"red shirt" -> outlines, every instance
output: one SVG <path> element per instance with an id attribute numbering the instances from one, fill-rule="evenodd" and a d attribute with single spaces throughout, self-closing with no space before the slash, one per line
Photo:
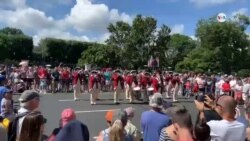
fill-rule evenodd
<path id="1" fill-rule="evenodd" d="M 40 68 L 38 71 L 38 75 L 40 79 L 44 79 L 47 78 L 47 74 L 48 74 L 46 69 L 44 68 Z"/>
<path id="2" fill-rule="evenodd" d="M 198 83 L 195 83 L 194 85 L 193 92 L 196 93 L 199 91 L 199 87 Z"/>
<path id="3" fill-rule="evenodd" d="M 69 71 L 65 70 L 61 72 L 63 73 L 60 75 L 62 75 L 62 79 L 69 79 L 69 73 L 70 75 Z"/>
<path id="4" fill-rule="evenodd" d="M 186 82 L 185 85 L 186 90 L 187 89 L 191 89 L 191 83 L 190 82 Z"/>
<path id="5" fill-rule="evenodd" d="M 225 92 L 230 92 L 231 91 L 231 87 L 229 83 L 225 82 L 226 83 L 223 83 L 222 87 L 222 91 Z"/>

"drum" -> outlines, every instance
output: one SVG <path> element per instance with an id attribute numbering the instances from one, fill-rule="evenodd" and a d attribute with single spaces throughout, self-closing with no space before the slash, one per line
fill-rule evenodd
<path id="1" fill-rule="evenodd" d="M 153 91 L 155 89 L 153 87 L 149 87 L 148 89 L 147 87 L 147 91 Z"/>
<path id="2" fill-rule="evenodd" d="M 134 89 L 132 90 L 136 91 L 140 91 L 141 88 L 139 87 L 134 87 Z"/>
<path id="3" fill-rule="evenodd" d="M 133 92 L 135 99 L 140 100 L 141 98 L 141 91 L 140 93 L 141 88 L 139 87 L 134 87 L 133 90 Z"/>
<path id="4" fill-rule="evenodd" d="M 148 89 L 147 87 L 147 94 L 148 96 L 153 95 L 154 88 L 153 87 L 149 87 Z"/>

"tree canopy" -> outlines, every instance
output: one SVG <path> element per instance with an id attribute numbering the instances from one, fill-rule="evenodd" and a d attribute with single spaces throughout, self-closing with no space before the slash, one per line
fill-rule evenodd
<path id="1" fill-rule="evenodd" d="M 212 69 L 212 71 L 217 71 L 226 73 L 230 73 L 233 71 L 237 71 L 246 66 L 246 61 L 249 56 L 248 52 L 249 48 L 249 41 L 248 36 L 245 32 L 246 27 L 248 26 L 249 22 L 242 22 L 247 19 L 239 20 L 230 20 L 226 22 L 222 23 L 216 22 L 215 18 L 211 18 L 207 20 L 200 20 L 197 25 L 196 34 L 198 40 L 198 44 L 195 49 L 190 52 L 184 60 L 178 63 L 176 67 L 178 71 L 187 69 L 190 70 L 194 70 L 207 71 L 208 69 Z M 241 16 L 238 17 L 241 18 Z"/>
<path id="2" fill-rule="evenodd" d="M 11 59 L 11 60 L 15 60 L 28 59 L 32 57 L 33 43 L 33 42 L 32 38 L 28 36 L 23 34 L 23 32 L 19 29 L 12 28 L 6 27 L 8 28 L 1 29 L 0 32 L 0 60 Z"/>

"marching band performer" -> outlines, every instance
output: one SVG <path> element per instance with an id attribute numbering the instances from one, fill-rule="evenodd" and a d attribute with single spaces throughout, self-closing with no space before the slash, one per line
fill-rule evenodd
<path id="1" fill-rule="evenodd" d="M 133 101 L 132 90 L 133 76 L 131 71 L 126 77 L 125 81 L 126 79 L 126 99 L 129 99 L 131 103 Z"/>
<path id="2" fill-rule="evenodd" d="M 173 102 L 176 102 L 177 101 L 177 97 L 176 99 L 179 90 L 180 80 L 180 79 L 177 73 L 175 74 L 174 75 L 174 76 L 171 82 L 174 89 L 173 94 Z"/>
<path id="3" fill-rule="evenodd" d="M 123 89 L 124 91 L 124 80 L 122 76 L 120 75 L 121 71 L 119 70 L 115 70 L 115 71 L 112 76 L 113 85 L 114 91 L 114 102 L 115 104 L 119 104 L 120 99 L 119 96 L 120 98 L 120 93 L 121 93 Z"/>
<path id="4" fill-rule="evenodd" d="M 133 103 L 134 102 L 134 98 L 135 99 L 139 100 L 140 98 L 140 89 L 137 76 L 137 71 L 133 70 L 132 72 L 131 70 L 132 76 L 132 86 L 133 90 L 130 96 L 130 103 Z"/>
<path id="5" fill-rule="evenodd" d="M 153 88 L 154 88 L 153 93 L 155 93 L 159 92 L 159 81 L 155 72 L 152 77 L 151 81 Z"/>
<path id="6" fill-rule="evenodd" d="M 80 72 L 81 72 L 80 68 L 77 67 L 73 73 L 72 72 L 73 83 L 72 81 L 73 85 L 74 95 L 74 99 L 75 101 L 79 100 L 78 97 L 78 96 L 81 92 L 81 87 L 80 76 Z"/>
<path id="7" fill-rule="evenodd" d="M 149 79 L 149 73 L 148 73 L 144 71 L 143 71 L 140 76 L 140 84 L 142 96 L 143 102 L 147 102 L 148 100 L 147 90 L 147 86 L 149 82 L 150 77 Z"/>
<path id="8" fill-rule="evenodd" d="M 99 91 L 99 86 L 100 88 L 99 83 L 99 82 L 98 78 L 99 80 L 97 73 L 97 71 L 92 71 L 90 76 L 89 79 L 89 87 L 90 97 L 90 101 L 91 105 L 96 105 L 97 95 L 98 97 Z"/>
<path id="9" fill-rule="evenodd" d="M 171 72 L 167 72 L 169 73 L 166 73 L 165 79 L 166 91 L 166 98 L 170 98 L 171 91 L 172 87 L 172 83 L 171 82 L 173 78 L 173 76 Z"/>

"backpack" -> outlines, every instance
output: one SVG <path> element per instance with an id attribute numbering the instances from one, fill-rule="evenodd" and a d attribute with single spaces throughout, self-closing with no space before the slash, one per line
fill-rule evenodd
<path id="1" fill-rule="evenodd" d="M 18 114 L 15 118 L 14 120 L 9 123 L 8 134 L 8 141 L 16 141 L 17 133 L 17 129 L 19 121 L 19 119 L 27 115 L 29 112 L 25 112 L 25 113 Z"/>

